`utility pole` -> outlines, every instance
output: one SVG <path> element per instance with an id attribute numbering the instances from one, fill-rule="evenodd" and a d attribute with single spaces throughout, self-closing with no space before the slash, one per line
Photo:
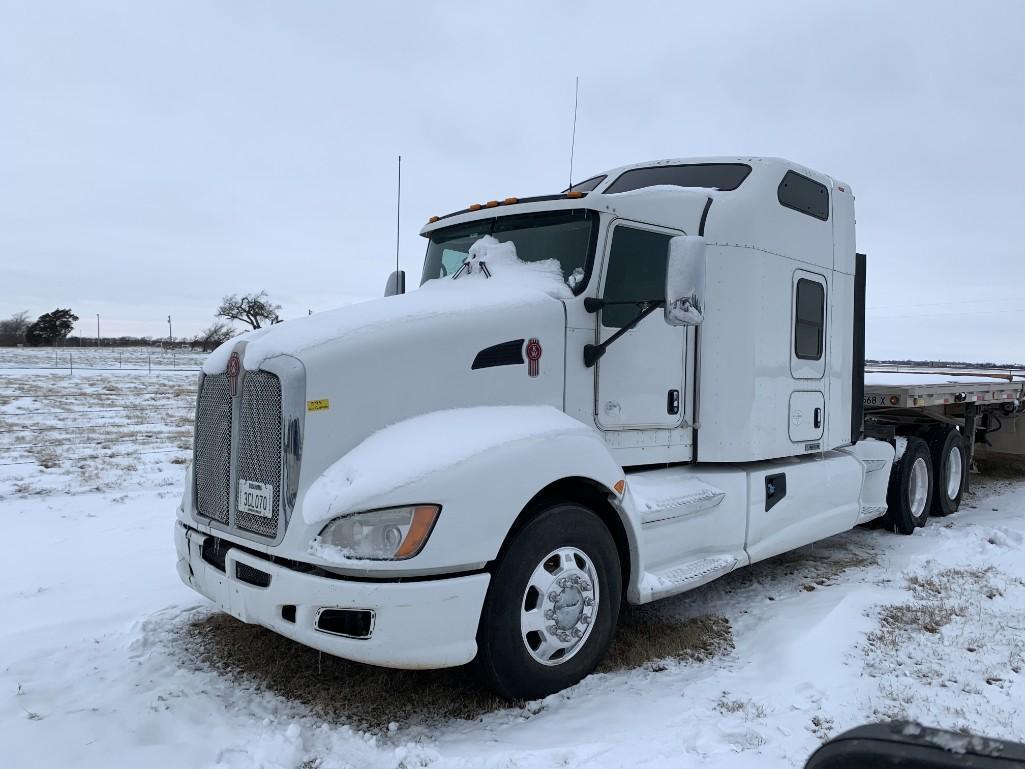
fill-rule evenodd
<path id="1" fill-rule="evenodd" d="M 100 345 L 100 317 L 99 313 L 96 314 L 97 324 L 97 347 L 101 346 Z"/>
<path id="2" fill-rule="evenodd" d="M 169 328 L 169 344 L 173 345 L 173 339 L 172 320 L 171 315 L 169 315 L 167 320 Z"/>
<path id="3" fill-rule="evenodd" d="M 396 272 L 400 271 L 399 262 L 400 232 L 401 232 L 401 154 L 398 157 L 398 172 L 397 195 L 396 222 Z"/>

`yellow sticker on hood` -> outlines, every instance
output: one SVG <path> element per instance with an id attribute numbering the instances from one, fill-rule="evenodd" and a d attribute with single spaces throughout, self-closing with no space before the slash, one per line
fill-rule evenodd
<path id="1" fill-rule="evenodd" d="M 311 412 L 329 409 L 329 399 L 319 399 L 317 400 L 311 400 L 307 402 L 307 410 Z"/>

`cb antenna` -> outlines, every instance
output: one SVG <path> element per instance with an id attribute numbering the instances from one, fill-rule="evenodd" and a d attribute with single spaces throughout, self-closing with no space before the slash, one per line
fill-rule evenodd
<path id="1" fill-rule="evenodd" d="M 571 150 L 569 168 L 569 183 L 568 187 L 572 189 L 573 181 L 573 170 L 575 146 L 575 137 L 577 121 L 578 100 L 579 88 L 579 76 L 577 76 L 575 82 L 575 90 L 574 105 L 573 122 L 571 144 Z"/>
<path id="2" fill-rule="evenodd" d="M 399 271 L 400 232 L 401 230 L 400 220 L 401 200 L 401 154 L 398 157 L 398 172 L 397 193 L 396 216 L 396 264 L 395 271 Z"/>

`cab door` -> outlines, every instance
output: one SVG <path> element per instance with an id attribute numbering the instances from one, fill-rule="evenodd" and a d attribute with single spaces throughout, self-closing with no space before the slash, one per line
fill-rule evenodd
<path id="1" fill-rule="evenodd" d="M 826 324 L 829 291 L 826 276 L 800 269 L 793 272 L 791 309 L 792 327 L 792 342 L 790 352 L 790 365 L 792 380 L 792 389 L 789 401 L 788 436 L 799 452 L 819 449 L 825 431 L 826 363 L 828 358 Z"/>
<path id="2" fill-rule="evenodd" d="M 667 325 L 661 309 L 653 312 L 609 346 L 597 363 L 595 417 L 597 426 L 605 430 L 672 428 L 682 425 L 684 410 L 684 383 L 687 328 Z M 607 302 L 664 299 L 666 265 L 670 238 L 684 233 L 657 227 L 621 221 L 614 224 L 607 239 L 600 297 Z M 621 330 L 641 309 L 635 304 L 604 305 L 597 315 L 597 335 L 599 344 Z"/>

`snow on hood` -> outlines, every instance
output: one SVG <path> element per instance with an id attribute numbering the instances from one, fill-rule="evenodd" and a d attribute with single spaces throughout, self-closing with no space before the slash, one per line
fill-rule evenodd
<path id="1" fill-rule="evenodd" d="M 437 411 L 409 418 L 375 432 L 334 463 L 311 485 L 302 502 L 303 519 L 309 524 L 321 523 L 335 516 L 357 509 L 360 504 L 374 497 L 414 483 L 430 475 L 457 465 L 498 446 L 525 440 L 543 440 L 555 434 L 594 433 L 591 428 L 551 406 L 484 406 Z M 424 436 L 430 436 L 430 451 L 424 451 Z"/>
<path id="2" fill-rule="evenodd" d="M 492 309 L 502 312 L 539 301 L 569 299 L 573 294 L 563 278 L 561 267 L 557 259 L 526 263 L 518 258 L 513 242 L 502 243 L 490 236 L 484 236 L 471 246 L 466 269 L 458 279 L 448 278 L 431 280 L 410 293 L 350 305 L 242 334 L 216 348 L 204 362 L 203 371 L 208 374 L 223 373 L 232 352 L 240 341 L 248 342 L 242 365 L 248 370 L 256 369 L 265 359 L 283 354 L 296 354 L 356 333 L 366 332 L 387 324 L 418 321 L 459 311 Z M 491 277 L 486 276 L 479 265 L 485 263 Z"/>

